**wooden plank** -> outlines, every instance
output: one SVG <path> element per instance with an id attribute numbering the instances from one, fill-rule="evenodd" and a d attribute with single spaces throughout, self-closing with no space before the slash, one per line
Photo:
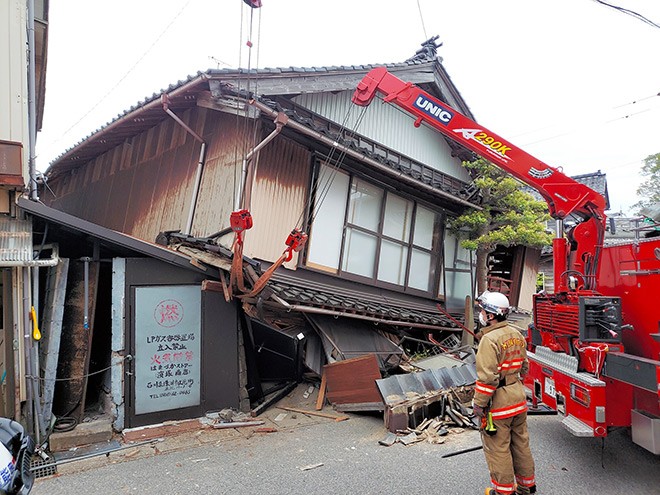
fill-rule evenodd
<path id="1" fill-rule="evenodd" d="M 69 263 L 69 259 L 63 258 L 56 267 L 49 268 L 49 277 L 46 295 L 46 303 L 43 311 L 42 328 L 43 339 L 41 343 L 41 350 L 44 355 L 39 358 L 44 364 L 44 372 L 42 377 L 44 381 L 42 414 L 46 424 L 50 424 L 51 419 L 53 399 L 55 388 L 59 355 L 66 290 Z"/>
<path id="2" fill-rule="evenodd" d="M 206 280 L 202 281 L 202 290 L 205 291 L 223 292 L 223 288 L 221 282 L 209 280 Z"/>
<path id="3" fill-rule="evenodd" d="M 231 302 L 232 297 L 230 293 L 229 292 L 228 283 L 225 277 L 225 274 L 223 270 L 219 270 L 219 275 L 221 282 L 222 288 L 226 302 Z"/>
<path id="4" fill-rule="evenodd" d="M 323 372 L 318 396 L 316 404 L 316 410 L 322 410 L 325 400 L 327 380 L 326 372 Z"/>
<path id="5" fill-rule="evenodd" d="M 349 403 L 337 404 L 334 406 L 336 410 L 340 412 L 363 411 L 385 411 L 385 404 L 382 402 L 370 402 L 368 403 Z"/>
<path id="6" fill-rule="evenodd" d="M 283 406 L 277 406 L 278 408 L 289 411 L 309 415 L 322 417 L 330 419 L 334 419 L 336 421 L 344 421 L 350 418 L 347 416 L 338 416 L 330 414 L 320 412 L 301 409 Z"/>

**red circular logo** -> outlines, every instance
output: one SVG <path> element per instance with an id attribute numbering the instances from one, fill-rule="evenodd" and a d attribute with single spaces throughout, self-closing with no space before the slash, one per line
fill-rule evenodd
<path id="1" fill-rule="evenodd" d="M 177 325 L 183 320 L 183 307 L 180 302 L 173 299 L 168 299 L 160 302 L 156 305 L 154 312 L 154 318 L 158 325 L 169 328 Z"/>

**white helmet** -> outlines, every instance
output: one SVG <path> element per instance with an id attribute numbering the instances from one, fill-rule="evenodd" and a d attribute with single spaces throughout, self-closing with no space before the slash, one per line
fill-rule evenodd
<path id="1" fill-rule="evenodd" d="M 510 306 L 508 298 L 504 294 L 497 292 L 484 291 L 477 299 L 478 306 L 487 312 L 499 315 L 506 316 L 510 310 Z"/>

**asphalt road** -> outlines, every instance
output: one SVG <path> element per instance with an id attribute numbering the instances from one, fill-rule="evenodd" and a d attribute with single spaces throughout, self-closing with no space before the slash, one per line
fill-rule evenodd
<path id="1" fill-rule="evenodd" d="M 443 454 L 480 444 L 477 432 L 470 431 L 450 436 L 443 445 L 420 443 L 407 446 L 398 443 L 388 447 L 377 444 L 386 434 L 382 417 L 351 414 L 349 421 L 337 422 L 325 420 L 268 434 L 239 435 L 209 444 L 174 452 L 121 462 L 54 477 L 38 479 L 31 495 L 86 494 L 255 494 L 437 494 L 458 495 L 481 494 L 489 482 L 483 452 L 477 451 L 442 459 Z M 635 495 L 660 493 L 660 458 L 633 444 L 625 430 L 616 431 L 605 440 L 573 437 L 562 427 L 557 416 L 534 416 L 529 419 L 531 445 L 536 463 L 539 495 L 623 494 Z M 301 468 L 319 465 L 307 470 Z"/>

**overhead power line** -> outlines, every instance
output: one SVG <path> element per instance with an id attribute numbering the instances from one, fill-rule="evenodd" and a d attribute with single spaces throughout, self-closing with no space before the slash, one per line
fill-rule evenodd
<path id="1" fill-rule="evenodd" d="M 106 100 L 109 95 L 133 72 L 138 65 L 152 50 L 180 16 L 188 6 L 192 0 L 188 0 L 165 27 L 147 49 L 115 84 L 83 115 L 72 125 L 62 133 L 63 134 L 49 145 L 52 145 L 58 142 L 62 139 L 74 128 L 79 124 L 99 106 L 102 102 Z"/>
<path id="2" fill-rule="evenodd" d="M 611 4 L 606 2 L 602 0 L 593 0 L 598 3 L 606 6 L 626 14 L 631 16 L 648 24 L 653 27 L 660 28 L 660 25 L 650 20 L 644 16 L 634 11 L 627 9 L 623 7 Z"/>

